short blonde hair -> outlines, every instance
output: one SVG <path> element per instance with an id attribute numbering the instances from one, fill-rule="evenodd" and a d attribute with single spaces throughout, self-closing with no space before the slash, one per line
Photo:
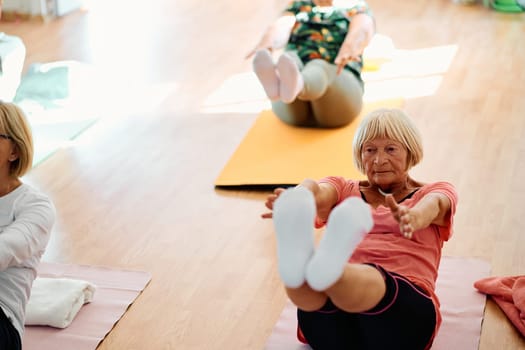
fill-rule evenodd
<path id="1" fill-rule="evenodd" d="M 399 109 L 392 109 L 382 108 L 373 111 L 366 115 L 360 124 L 353 140 L 353 147 L 354 163 L 358 170 L 365 174 L 364 166 L 362 160 L 362 152 L 363 144 L 368 141 L 377 138 L 388 138 L 399 142 L 404 145 L 407 151 L 407 170 L 418 164 L 423 159 L 423 150 L 420 132 L 406 113 Z"/>
<path id="2" fill-rule="evenodd" d="M 12 103 L 0 101 L 0 132 L 9 136 L 10 140 L 14 143 L 18 153 L 18 157 L 15 161 L 11 162 L 9 175 L 13 177 L 21 177 L 31 169 L 34 153 L 32 133 L 25 114 L 20 107 Z"/>

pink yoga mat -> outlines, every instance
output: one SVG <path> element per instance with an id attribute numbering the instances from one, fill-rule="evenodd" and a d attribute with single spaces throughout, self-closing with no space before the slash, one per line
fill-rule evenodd
<path id="1" fill-rule="evenodd" d="M 436 286 L 436 291 L 441 301 L 441 310 L 443 317 L 443 322 L 431 350 L 447 350 L 451 349 L 472 350 L 477 350 L 479 345 L 481 326 L 485 306 L 486 296 L 476 290 L 473 286 L 474 282 L 489 275 L 490 265 L 485 261 L 471 258 L 443 257 Z M 306 350 L 311 348 L 299 342 L 296 337 L 297 322 L 295 305 L 288 301 L 267 342 L 265 350 Z"/>
<path id="2" fill-rule="evenodd" d="M 139 271 L 131 271 L 101 267 L 48 263 L 42 262 L 39 267 L 38 275 L 42 277 L 56 277 L 80 279 L 92 282 L 97 288 L 92 302 L 83 306 L 71 324 L 66 329 L 60 329 L 44 326 L 26 326 L 23 338 L 23 350 L 30 350 L 72 349 L 79 350 L 94 350 L 109 332 L 150 281 L 152 276 L 148 273 Z"/>

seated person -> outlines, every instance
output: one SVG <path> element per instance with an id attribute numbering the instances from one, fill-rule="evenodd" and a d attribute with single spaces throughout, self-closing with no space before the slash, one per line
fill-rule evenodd
<path id="1" fill-rule="evenodd" d="M 273 212 L 263 214 L 263 218 L 273 218 L 277 240 L 277 252 L 279 272 L 288 296 L 298 309 L 298 338 L 315 349 L 429 349 L 442 321 L 435 286 L 444 242 L 450 239 L 457 198 L 454 186 L 446 182 L 423 183 L 412 178 L 408 171 L 422 159 L 423 153 L 420 135 L 414 124 L 400 109 L 379 109 L 365 116 L 353 140 L 354 158 L 357 168 L 366 175 L 366 180 L 355 180 L 332 176 L 316 181 L 307 179 L 293 189 L 278 188 L 268 198 L 265 206 Z M 314 227 L 322 227 L 326 222 L 326 229 L 317 247 L 314 246 Z"/>
<path id="2" fill-rule="evenodd" d="M 362 110 L 364 86 L 361 76 L 363 51 L 373 37 L 375 26 L 370 10 L 365 1 L 311 0 L 313 1 L 292 1 L 283 14 L 267 31 L 257 45 L 247 57 L 254 55 L 253 64 L 254 70 L 272 104 L 273 112 L 284 122 L 293 126 L 330 128 L 344 126 L 351 122 Z M 271 54 L 272 50 L 285 46 L 285 50 L 275 64 Z"/>
<path id="3" fill-rule="evenodd" d="M 37 267 L 48 243 L 51 230 L 55 220 L 55 207 L 48 197 L 35 188 L 22 182 L 20 178 L 32 168 L 33 150 L 33 142 L 30 128 L 22 111 L 19 107 L 13 104 L 0 101 L 0 349 L 16 350 L 21 348 L 21 341 L 24 328 L 25 310 L 33 282 L 37 274 Z"/>

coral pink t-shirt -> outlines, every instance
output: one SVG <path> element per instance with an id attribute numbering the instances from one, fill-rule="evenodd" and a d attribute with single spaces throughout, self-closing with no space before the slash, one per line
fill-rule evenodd
<path id="1" fill-rule="evenodd" d="M 401 203 L 411 208 L 427 194 L 433 192 L 438 192 L 447 196 L 450 201 L 450 213 L 447 217 L 445 226 L 432 225 L 414 232 L 411 240 L 400 234 L 399 225 L 395 220 L 389 208 L 382 205 L 372 209 L 374 224 L 372 229 L 358 246 L 350 258 L 349 263 L 373 263 L 379 265 L 388 271 L 398 273 L 425 290 L 431 297 L 435 306 L 437 315 L 436 332 L 439 327 L 442 319 L 439 310 L 439 300 L 435 292 L 435 287 L 443 243 L 452 236 L 453 217 L 455 213 L 457 201 L 457 194 L 453 185 L 446 182 L 438 182 L 425 185 Z M 323 183 L 328 183 L 335 187 L 338 194 L 338 203 L 351 196 L 361 196 L 358 180 L 348 180 L 342 177 L 326 177 L 318 182 Z M 316 220 L 316 227 L 321 227 L 324 223 Z"/>

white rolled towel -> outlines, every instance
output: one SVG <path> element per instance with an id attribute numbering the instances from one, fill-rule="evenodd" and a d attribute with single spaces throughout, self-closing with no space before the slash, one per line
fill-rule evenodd
<path id="1" fill-rule="evenodd" d="M 50 326 L 58 328 L 65 328 L 69 326 L 83 305 L 92 301 L 96 288 L 92 283 L 83 280 L 62 278 L 51 278 L 37 277 L 33 283 L 29 300 L 26 309 L 26 314 L 25 325 L 41 325 Z"/>

